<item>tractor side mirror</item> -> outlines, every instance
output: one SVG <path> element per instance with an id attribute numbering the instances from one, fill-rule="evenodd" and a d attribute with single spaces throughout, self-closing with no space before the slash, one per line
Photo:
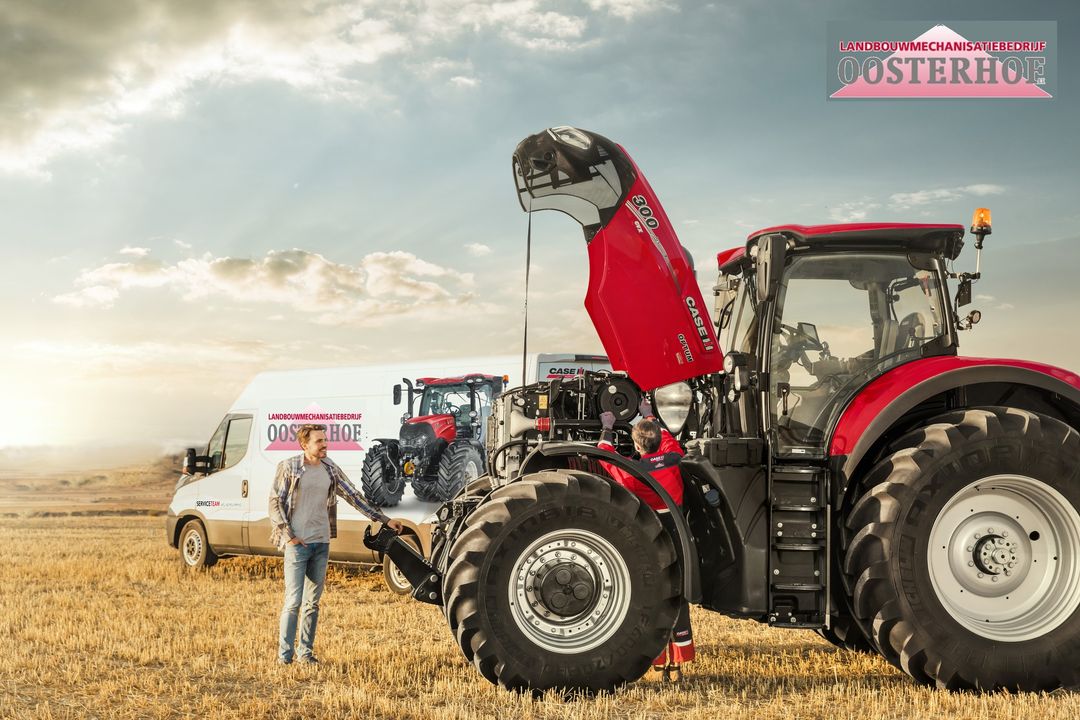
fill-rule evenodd
<path id="1" fill-rule="evenodd" d="M 402 388 L 401 384 L 396 384 L 393 388 L 393 405 L 400 405 L 402 401 Z"/>
<path id="2" fill-rule="evenodd" d="M 756 259 L 757 269 L 756 278 L 758 303 L 773 300 L 777 294 L 783 270 L 787 247 L 787 240 L 781 235 L 766 235 L 759 239 Z"/>

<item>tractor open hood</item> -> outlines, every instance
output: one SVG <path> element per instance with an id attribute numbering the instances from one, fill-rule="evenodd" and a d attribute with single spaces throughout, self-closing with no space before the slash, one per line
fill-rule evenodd
<path id="1" fill-rule="evenodd" d="M 524 211 L 557 210 L 566 213 L 582 225 L 588 246 L 590 277 L 585 304 L 613 368 L 625 371 L 644 391 L 721 369 L 723 357 L 696 278 L 689 253 L 682 247 L 660 203 L 639 169 L 620 146 L 595 133 L 564 126 L 549 129 L 521 141 L 514 152 L 513 169 L 520 202 Z"/>

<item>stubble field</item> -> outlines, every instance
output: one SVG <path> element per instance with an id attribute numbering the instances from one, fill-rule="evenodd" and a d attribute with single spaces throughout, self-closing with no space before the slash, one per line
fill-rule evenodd
<path id="1" fill-rule="evenodd" d="M 318 668 L 275 665 L 276 630 L 283 585 L 280 559 L 228 558 L 204 574 L 186 575 L 165 540 L 161 517 L 6 517 L 0 520 L 0 636 L 5 640 L 0 659 L 0 718 L 586 718 L 631 717 L 738 718 L 889 718 L 912 717 L 1060 719 L 1080 717 L 1080 694 L 965 696 L 918 687 L 877 657 L 836 650 L 809 632 L 777 630 L 700 611 L 693 616 L 700 657 L 680 686 L 663 685 L 651 675 L 611 696 L 565 700 L 551 695 L 538 698 L 510 693 L 488 684 L 463 660 L 437 608 L 390 594 L 379 575 L 331 565 L 315 649 L 323 662 Z"/>

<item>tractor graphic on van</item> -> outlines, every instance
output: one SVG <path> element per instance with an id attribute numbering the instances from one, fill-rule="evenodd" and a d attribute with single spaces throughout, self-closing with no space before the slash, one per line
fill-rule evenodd
<path id="1" fill-rule="evenodd" d="M 365 455 L 362 474 L 362 490 L 367 498 L 380 507 L 393 507 L 400 503 L 407 484 L 421 501 L 444 502 L 454 497 L 468 483 L 486 472 L 484 443 L 487 419 L 491 413 L 492 402 L 505 388 L 508 376 L 471 374 L 463 376 L 444 378 L 419 378 L 414 382 L 406 378 L 393 389 L 394 405 L 400 405 L 406 399 L 407 407 L 397 438 L 378 438 Z M 417 399 L 420 411 L 414 415 Z"/>

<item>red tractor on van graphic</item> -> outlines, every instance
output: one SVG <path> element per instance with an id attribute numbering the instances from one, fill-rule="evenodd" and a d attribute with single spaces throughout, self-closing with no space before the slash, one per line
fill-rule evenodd
<path id="1" fill-rule="evenodd" d="M 585 304 L 617 376 L 537 384 L 507 391 L 493 409 L 491 470 L 442 507 L 431 563 L 409 566 L 417 600 L 440 604 L 462 652 L 487 679 L 509 688 L 609 690 L 641 676 L 668 641 L 680 601 L 777 627 L 814 630 L 839 646 L 877 652 L 918 682 L 949 689 L 1046 691 L 1080 685 L 1080 379 L 1068 370 L 1025 360 L 959 357 L 960 338 L 982 317 L 969 309 L 984 239 L 992 233 L 989 210 L 977 210 L 970 229 L 976 251 L 975 272 L 956 271 L 966 229 L 958 224 L 868 223 L 814 226 L 782 225 L 752 233 L 744 245 L 719 253 L 714 318 L 701 323 L 705 307 L 692 262 L 650 186 L 623 148 L 598 134 L 559 126 L 524 139 L 514 151 L 513 170 L 523 210 L 562 210 L 583 226 L 591 271 Z M 595 446 L 604 397 L 637 398 L 628 381 L 651 396 L 654 411 L 687 448 L 680 467 L 686 486 L 682 509 L 638 463 Z M 602 470 L 599 460 L 618 466 L 663 497 L 678 532 L 665 533 L 656 513 Z M 630 456 L 630 409 L 615 424 L 617 448 Z M 390 533 L 368 540 L 394 555 L 404 548 Z"/>
<path id="2" fill-rule="evenodd" d="M 410 484 L 417 499 L 430 502 L 444 502 L 455 496 L 465 484 L 486 472 L 483 440 L 493 401 L 505 389 L 505 376 L 471 374 L 462 377 L 438 378 L 403 379 L 408 410 L 403 418 L 398 438 L 381 438 L 375 440 L 365 456 L 362 468 L 362 490 L 367 498 L 380 507 L 395 507 L 402 499 L 406 485 Z M 402 403 L 404 386 L 397 384 L 393 391 L 394 405 Z M 414 404 L 419 399 L 419 414 L 414 417 Z"/>

